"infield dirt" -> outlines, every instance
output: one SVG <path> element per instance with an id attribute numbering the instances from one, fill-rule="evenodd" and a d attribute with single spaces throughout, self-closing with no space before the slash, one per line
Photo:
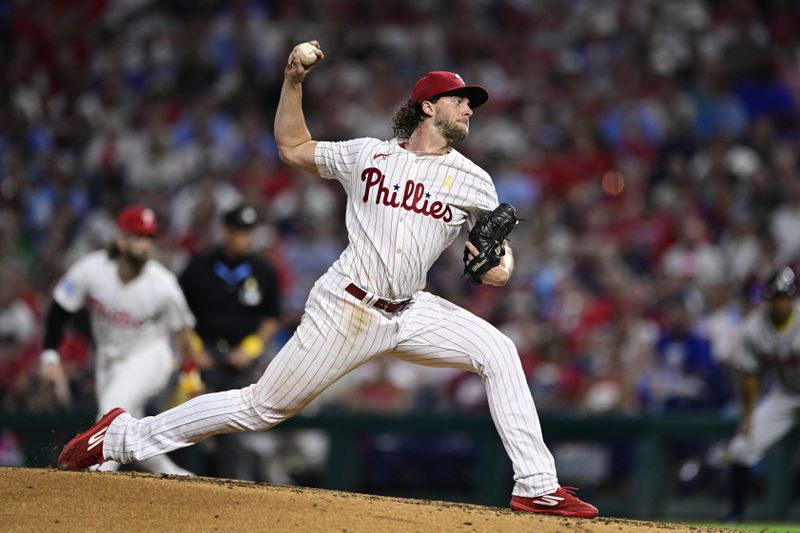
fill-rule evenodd
<path id="1" fill-rule="evenodd" d="M 545 532 L 568 531 L 595 532 L 712 531 L 678 524 L 634 521 L 610 518 L 576 519 L 518 514 L 506 509 L 432 501 L 392 498 L 314 489 L 202 478 L 189 479 L 134 473 L 63 472 L 49 469 L 0 468 L 0 531 L 208 531 L 331 532 Z"/>

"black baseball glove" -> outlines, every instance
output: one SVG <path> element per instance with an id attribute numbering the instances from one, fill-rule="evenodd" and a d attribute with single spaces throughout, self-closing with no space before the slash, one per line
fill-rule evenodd
<path id="1" fill-rule="evenodd" d="M 504 243 L 511 231 L 519 221 L 515 208 L 507 203 L 502 203 L 497 208 L 481 217 L 469 232 L 469 240 L 480 253 L 469 261 L 469 250 L 465 247 L 464 252 L 465 274 L 471 283 L 476 285 L 481 284 L 480 278 L 484 273 L 500 264 L 500 259 L 505 253 Z"/>

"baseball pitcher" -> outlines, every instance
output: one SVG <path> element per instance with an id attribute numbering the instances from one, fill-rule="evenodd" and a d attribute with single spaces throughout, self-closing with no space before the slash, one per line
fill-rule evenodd
<path id="1" fill-rule="evenodd" d="M 312 288 L 298 329 L 254 386 L 201 396 L 153 418 L 139 419 L 117 408 L 66 445 L 58 462 L 62 469 L 80 469 L 108 459 L 127 463 L 182 448 L 216 433 L 265 430 L 294 415 L 333 382 L 378 355 L 388 355 L 417 364 L 464 369 L 483 377 L 493 419 L 514 467 L 515 485 L 510 505 L 514 510 L 567 516 L 596 517 L 597 509 L 575 497 L 570 488 L 559 486 L 553 458 L 543 440 L 537 412 L 514 344 L 489 323 L 424 289 L 428 269 L 467 224 L 480 242 L 466 242 L 465 271 L 473 282 L 503 286 L 514 269 L 513 255 L 504 238 L 517 221 L 511 206 L 499 206 L 491 176 L 452 147 L 468 136 L 472 114 L 489 98 L 483 86 L 467 85 L 456 72 L 429 72 L 415 83 L 410 99 L 394 115 L 395 138 L 385 141 L 366 137 L 342 142 L 316 142 L 308 132 L 301 106 L 303 81 L 313 66 L 324 58 L 317 42 L 311 42 L 316 59 L 300 55 L 300 45 L 289 55 L 275 121 L 275 136 L 282 160 L 291 166 L 339 182 L 347 196 L 346 223 L 350 245 Z M 87 442 L 96 435 L 105 435 L 102 449 L 87 450 Z M 330 105 L 338 105 L 333 94 Z"/>

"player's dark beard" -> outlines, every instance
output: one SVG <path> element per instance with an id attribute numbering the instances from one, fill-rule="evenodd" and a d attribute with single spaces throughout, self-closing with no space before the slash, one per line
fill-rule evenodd
<path id="1" fill-rule="evenodd" d="M 144 266 L 149 259 L 149 255 L 140 256 L 132 254 L 128 251 L 124 251 L 126 252 L 122 252 L 122 256 L 134 271 L 136 275 L 140 274 Z"/>
<path id="2" fill-rule="evenodd" d="M 439 131 L 448 141 L 449 145 L 450 144 L 462 141 L 467 137 L 469 128 L 459 127 L 455 121 L 448 121 L 438 117 L 434 119 L 434 125 Z"/>

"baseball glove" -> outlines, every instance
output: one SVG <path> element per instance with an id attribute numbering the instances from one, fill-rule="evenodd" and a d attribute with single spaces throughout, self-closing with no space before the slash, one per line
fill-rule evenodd
<path id="1" fill-rule="evenodd" d="M 465 274 L 470 282 L 475 285 L 481 284 L 480 278 L 484 273 L 498 265 L 505 252 L 504 242 L 509 234 L 519 221 L 515 208 L 507 203 L 502 203 L 497 208 L 481 217 L 469 232 L 469 240 L 480 253 L 471 260 L 469 258 L 469 250 L 465 247 L 464 254 Z"/>

